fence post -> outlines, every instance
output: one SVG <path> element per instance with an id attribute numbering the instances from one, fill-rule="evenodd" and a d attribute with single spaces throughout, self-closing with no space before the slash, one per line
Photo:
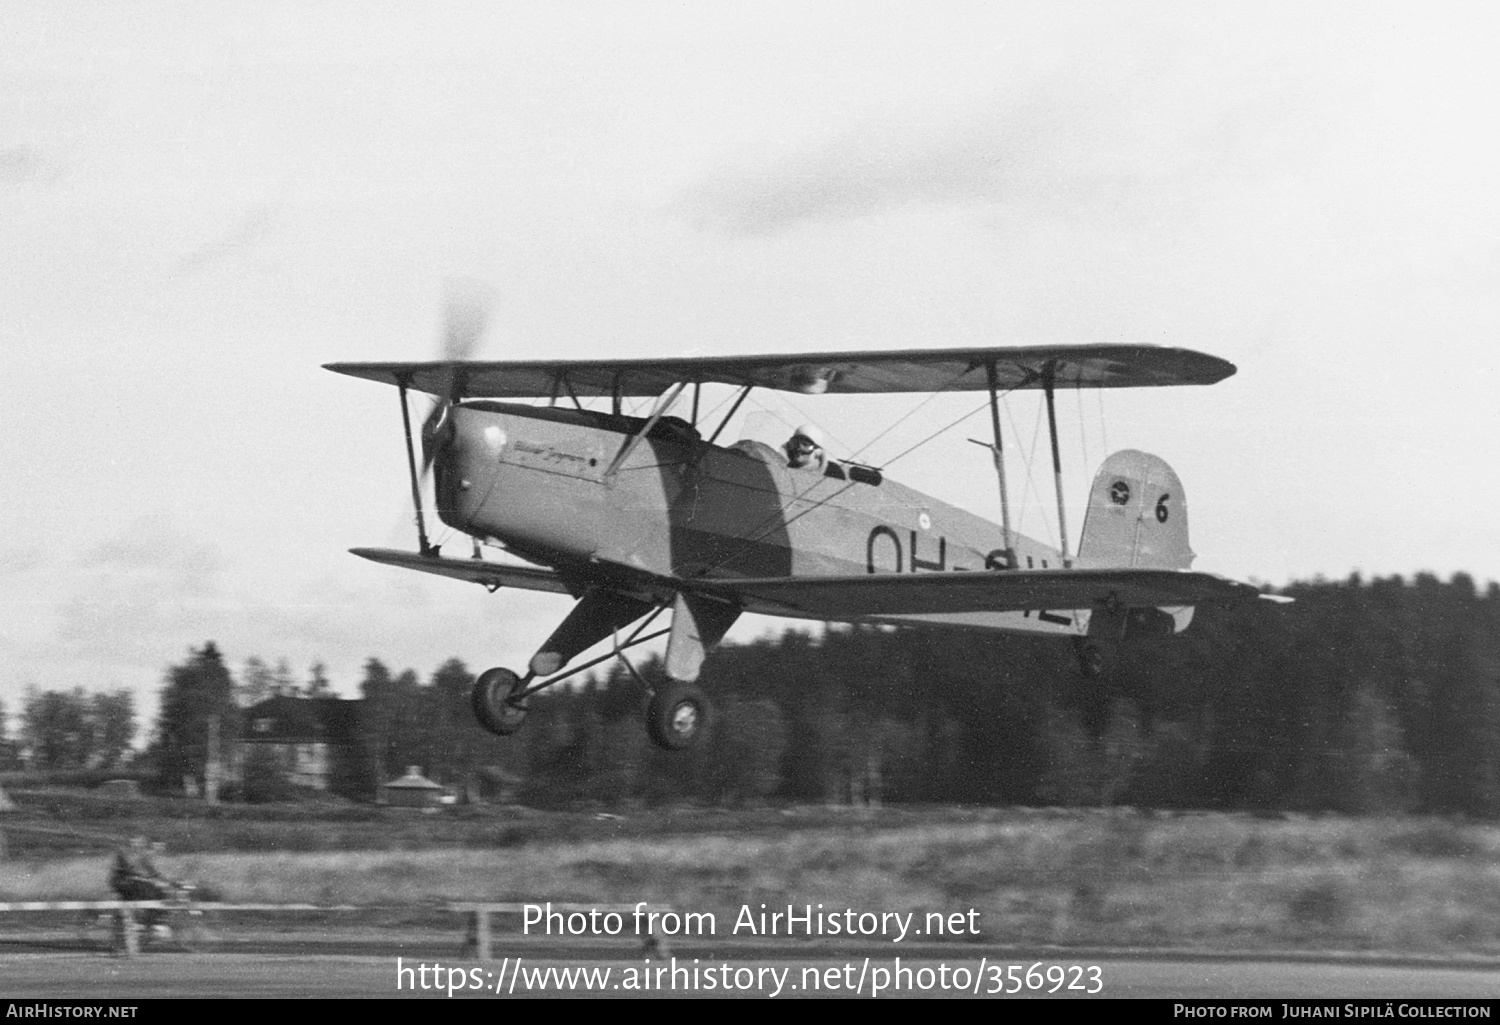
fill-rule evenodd
<path id="1" fill-rule="evenodd" d="M 113 950 L 119 955 L 129 957 L 139 953 L 140 945 L 140 925 L 135 920 L 133 911 L 128 907 L 122 907 L 116 911 Z"/>
<path id="2" fill-rule="evenodd" d="M 489 910 L 481 907 L 475 907 L 471 912 L 468 941 L 466 945 L 466 952 L 483 962 L 491 959 L 491 942 Z"/>

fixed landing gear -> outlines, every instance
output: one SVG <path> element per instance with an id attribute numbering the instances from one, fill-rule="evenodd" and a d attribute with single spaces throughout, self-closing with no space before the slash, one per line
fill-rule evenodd
<path id="1" fill-rule="evenodd" d="M 527 714 L 527 699 L 523 696 L 524 684 L 517 674 L 505 668 L 492 668 L 481 674 L 476 680 L 471 693 L 472 709 L 479 722 L 487 729 L 500 736 L 511 736 L 524 724 Z"/>
<path id="2" fill-rule="evenodd" d="M 695 685 L 670 680 L 654 690 L 646 710 L 646 729 L 653 743 L 666 750 L 679 751 L 693 747 L 704 735 L 711 713 L 711 707 L 705 694 Z M 492 668 L 481 674 L 476 680 L 471 693 L 471 703 L 476 719 L 489 731 L 500 736 L 511 736 L 524 725 L 528 711 L 527 682 L 510 669 Z"/>
<path id="3" fill-rule="evenodd" d="M 647 707 L 647 729 L 652 742 L 667 750 L 682 750 L 693 746 L 705 732 L 710 717 L 710 707 L 706 697 L 700 688 L 692 684 L 670 681 L 655 691 Z"/>
<path id="4" fill-rule="evenodd" d="M 478 676 L 470 698 L 475 716 L 485 728 L 502 737 L 515 733 L 525 721 L 529 696 L 613 657 L 618 658 L 651 696 L 646 713 L 647 733 L 655 744 L 667 750 L 683 750 L 696 745 L 705 734 L 711 709 L 705 694 L 692 682 L 698 678 L 707 652 L 720 640 L 740 613 L 738 607 L 711 598 L 680 593 L 669 603 L 654 605 L 635 597 L 596 587 L 586 591 L 569 614 L 531 659 L 525 677 L 503 668 L 493 668 Z M 641 678 L 623 651 L 661 636 L 669 634 L 663 667 L 665 679 L 659 687 Z M 569 662 L 591 645 L 615 635 L 614 651 L 564 671 Z M 671 627 L 648 634 L 643 633 L 654 619 L 669 608 L 673 609 Z M 619 629 L 642 617 L 646 617 L 623 642 L 617 638 Z"/>

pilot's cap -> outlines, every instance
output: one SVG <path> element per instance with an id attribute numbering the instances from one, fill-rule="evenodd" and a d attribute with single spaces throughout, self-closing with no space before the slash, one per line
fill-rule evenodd
<path id="1" fill-rule="evenodd" d="M 796 428 L 789 440 L 794 441 L 799 438 L 805 438 L 818 448 L 824 447 L 825 441 L 822 431 L 814 425 L 806 424 Z"/>

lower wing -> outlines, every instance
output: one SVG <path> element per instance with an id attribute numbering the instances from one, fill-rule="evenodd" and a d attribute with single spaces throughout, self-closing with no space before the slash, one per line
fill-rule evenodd
<path id="1" fill-rule="evenodd" d="M 736 604 L 752 612 L 844 621 L 867 616 L 1110 608 L 1153 608 L 1263 600 L 1285 602 L 1291 599 L 1264 593 L 1249 584 L 1193 570 L 1139 569 L 1060 569 L 807 577 L 690 579 L 657 578 L 635 582 L 666 602 L 674 591 L 689 591 Z M 350 552 L 376 562 L 481 584 L 492 590 L 507 587 L 566 594 L 573 593 L 560 574 L 544 568 L 495 563 L 476 558 L 456 559 L 391 549 L 357 548 Z"/>
<path id="2" fill-rule="evenodd" d="M 905 614 L 1021 611 L 1046 609 L 1145 608 L 1263 600 L 1285 601 L 1278 596 L 1264 594 L 1252 585 L 1201 572 L 1158 569 L 1049 569 L 1027 570 L 694 581 L 691 589 L 743 604 L 749 611 L 832 619 Z"/>
<path id="3" fill-rule="evenodd" d="M 354 548 L 351 553 L 378 563 L 425 572 L 481 584 L 491 590 L 508 587 L 559 593 L 570 593 L 562 578 L 554 571 L 541 568 L 492 563 L 481 559 L 456 559 L 397 550 L 372 548 Z"/>

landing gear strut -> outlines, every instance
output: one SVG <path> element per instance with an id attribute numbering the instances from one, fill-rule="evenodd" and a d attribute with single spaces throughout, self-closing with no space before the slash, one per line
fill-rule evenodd
<path id="1" fill-rule="evenodd" d="M 669 633 L 664 667 L 668 678 L 659 688 L 641 681 L 651 695 L 646 714 L 647 733 L 655 744 L 667 750 L 682 750 L 697 744 L 705 734 L 710 715 L 708 699 L 695 684 L 707 652 L 718 642 L 740 613 L 737 607 L 694 596 L 678 594 L 670 605 L 653 606 L 638 599 L 599 588 L 588 591 L 530 661 L 530 672 L 523 677 L 505 668 L 490 668 L 475 681 L 471 697 L 474 714 L 483 727 L 502 737 L 515 733 L 525 721 L 530 695 L 610 658 L 618 658 L 638 677 L 623 650 Z M 614 652 L 559 673 L 575 655 L 645 614 L 647 618 L 622 642 L 616 639 Z M 645 628 L 669 606 L 674 614 L 671 628 L 644 635 Z"/>
<path id="2" fill-rule="evenodd" d="M 652 692 L 646 711 L 647 734 L 657 746 L 672 752 L 693 747 L 705 733 L 711 713 L 711 707 L 704 692 L 694 684 L 669 680 Z M 471 705 L 476 718 L 487 730 L 500 736 L 511 736 L 523 726 L 527 716 L 530 694 L 554 681 L 528 686 L 528 682 L 509 669 L 492 667 L 476 679 L 471 694 Z"/>

